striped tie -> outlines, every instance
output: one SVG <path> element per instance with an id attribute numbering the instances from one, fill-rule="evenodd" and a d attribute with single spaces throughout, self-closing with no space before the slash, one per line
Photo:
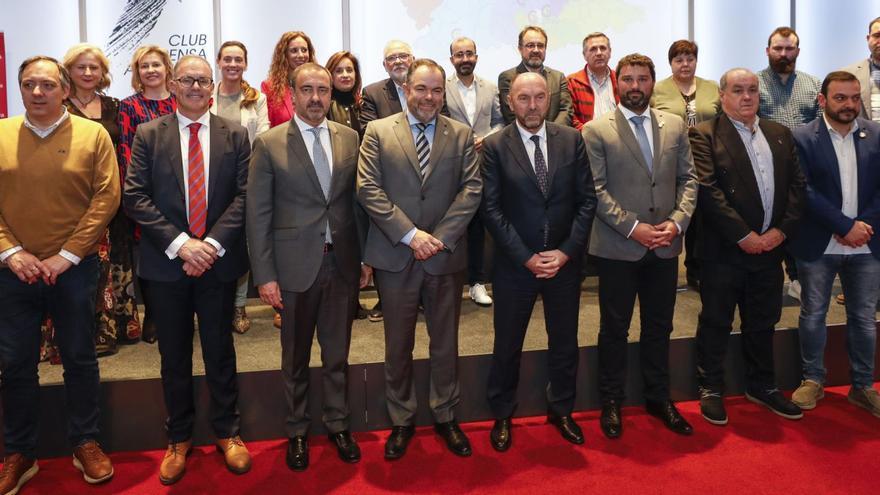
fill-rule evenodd
<path id="1" fill-rule="evenodd" d="M 188 126 L 190 132 L 188 158 L 188 184 L 189 206 L 189 224 L 191 233 L 200 239 L 206 234 L 206 214 L 207 208 L 204 163 L 204 158 L 200 142 L 198 138 L 198 131 L 202 124 L 198 123 L 193 123 Z"/>
<path id="2" fill-rule="evenodd" d="M 415 124 L 419 131 L 416 141 L 416 149 L 422 178 L 424 178 L 428 167 L 430 156 L 430 146 L 427 139 L 426 130 L 429 124 L 420 123 Z"/>

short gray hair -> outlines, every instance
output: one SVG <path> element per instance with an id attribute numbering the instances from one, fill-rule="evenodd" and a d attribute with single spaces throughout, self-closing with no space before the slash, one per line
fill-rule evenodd
<path id="1" fill-rule="evenodd" d="M 749 69 L 741 67 L 735 67 L 737 68 L 732 68 L 723 73 L 720 79 L 719 83 L 719 87 L 722 91 L 726 89 L 727 85 L 727 80 L 730 74 L 738 71 L 742 71 L 756 78 L 757 78 L 757 75 Z"/>

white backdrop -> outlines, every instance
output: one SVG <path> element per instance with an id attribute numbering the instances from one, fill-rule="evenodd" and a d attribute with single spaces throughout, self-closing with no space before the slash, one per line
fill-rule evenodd
<path id="1" fill-rule="evenodd" d="M 480 58 L 476 72 L 493 81 L 499 72 L 519 63 L 515 36 L 525 24 L 542 25 L 549 33 L 548 65 L 569 74 L 584 67 L 579 43 L 587 32 L 604 30 L 611 38 L 614 64 L 619 57 L 637 50 L 655 59 L 659 79 L 669 75 L 666 53 L 671 41 L 688 37 L 688 17 L 694 20 L 694 38 L 700 47 L 698 75 L 716 80 L 727 67 L 743 66 L 758 70 L 767 66 L 764 50 L 768 33 L 777 26 L 794 24 L 801 35 L 802 54 L 797 67 L 822 78 L 827 72 L 867 56 L 865 37 L 867 22 L 880 14 L 880 0 L 796 0 L 793 13 L 791 0 L 694 0 L 694 12 L 688 12 L 689 0 L 334 0 L 323 2 L 287 0 L 43 0 L 38 3 L 25 0 L 0 0 L 0 30 L 6 34 L 9 115 L 23 112 L 15 78 L 19 63 L 29 55 L 46 54 L 60 58 L 70 45 L 85 40 L 112 51 L 114 84 L 109 93 L 122 98 L 132 92 L 126 67 L 137 43 L 156 43 L 170 50 L 174 57 L 184 53 L 204 54 L 213 62 L 216 48 L 223 40 L 238 39 L 249 47 L 249 69 L 246 77 L 255 87 L 264 79 L 275 42 L 284 30 L 303 30 L 313 38 L 319 63 L 347 45 L 360 58 L 365 84 L 386 77 L 381 64 L 382 48 L 388 39 L 399 38 L 412 43 L 416 55 L 434 58 L 449 70 L 448 43 L 459 34 L 476 39 Z"/>

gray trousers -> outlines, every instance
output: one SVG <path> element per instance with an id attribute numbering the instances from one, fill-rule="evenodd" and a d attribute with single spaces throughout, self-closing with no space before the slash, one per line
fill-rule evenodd
<path id="1" fill-rule="evenodd" d="M 458 330 L 464 272 L 435 276 L 425 272 L 420 262 L 413 260 L 401 272 L 375 271 L 374 276 L 382 297 L 384 314 L 386 401 L 390 417 L 394 426 L 413 425 L 417 407 L 412 361 L 419 301 L 423 304 L 429 338 L 430 378 L 429 404 L 435 421 L 439 423 L 452 421 L 454 417 L 454 408 L 460 401 L 460 390 L 457 376 Z"/>
<path id="2" fill-rule="evenodd" d="M 329 433 L 336 433 L 348 429 L 350 412 L 347 397 L 347 375 L 352 323 L 354 315 L 353 302 L 357 295 L 357 288 L 346 282 L 339 272 L 333 251 L 324 255 L 321 268 L 312 286 L 304 292 L 281 291 L 283 304 L 281 336 L 282 352 L 282 371 L 287 409 L 285 430 L 289 438 L 306 435 L 311 422 L 308 405 L 309 365 L 312 342 L 317 327 L 317 337 L 321 350 L 323 399 L 323 421 Z"/>

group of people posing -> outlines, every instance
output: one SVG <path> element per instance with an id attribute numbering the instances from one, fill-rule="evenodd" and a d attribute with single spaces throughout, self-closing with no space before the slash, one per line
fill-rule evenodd
<path id="1" fill-rule="evenodd" d="M 595 32 L 583 39 L 584 69 L 569 76 L 543 65 L 549 36 L 541 27 L 527 26 L 518 35 L 521 63 L 499 75 L 497 85 L 475 75 L 477 44 L 464 36 L 450 43 L 451 75 L 433 60 L 415 57 L 407 43 L 391 40 L 382 54 L 389 78 L 362 88 L 357 57 L 339 51 L 322 67 L 305 32 L 284 33 L 275 48 L 268 78 L 258 91 L 244 80 L 248 50 L 238 41 L 223 42 L 216 60 L 220 81 L 207 59 L 184 55 L 173 66 L 167 52 L 153 45 L 136 49 L 131 66 L 134 95 L 119 102 L 101 93 L 110 82 L 109 62 L 97 46 L 77 45 L 59 62 L 45 55 L 28 58 L 19 68 L 18 81 L 26 113 L 0 122 L 0 386 L 2 391 L 5 457 L 0 476 L 0 494 L 14 493 L 37 472 L 39 328 L 49 314 L 64 371 L 74 464 L 91 484 L 112 478 L 113 466 L 98 444 L 99 388 L 97 353 L 141 335 L 131 290 L 135 267 L 160 353 L 168 446 L 158 477 L 166 485 L 184 476 L 195 416 L 191 368 L 196 320 L 211 401 L 211 425 L 229 471 L 245 474 L 252 462 L 240 435 L 233 331 L 240 330 L 249 269 L 261 299 L 279 311 L 289 468 L 302 471 L 309 465 L 309 357 L 315 333 L 321 348 L 324 425 L 343 462 L 358 462 L 361 452 L 349 428 L 347 363 L 359 289 L 373 280 L 381 299 L 385 333 L 385 397 L 392 428 L 385 445 L 386 460 L 405 456 L 418 406 L 412 356 L 416 321 L 422 310 L 430 339 L 429 405 L 438 435 L 455 455 L 470 456 L 471 444 L 454 417 L 461 396 L 457 368 L 459 318 L 466 273 L 475 302 L 487 295 L 473 290 L 491 280 L 496 334 L 486 396 L 496 421 L 488 438 L 499 453 L 511 448 L 523 341 L 537 297 L 541 295 L 548 338 L 547 417 L 567 442 L 583 444 L 584 434 L 573 418 L 578 360 L 578 320 L 584 264 L 588 253 L 598 275 L 600 429 L 609 438 L 621 437 L 628 334 L 637 297 L 640 311 L 639 358 L 646 410 L 676 434 L 691 435 L 694 429 L 670 401 L 669 350 L 678 280 L 678 257 L 687 243 L 689 284 L 698 287 L 702 304 L 696 339 L 701 414 L 712 425 L 728 423 L 723 401 L 726 351 L 736 309 L 740 312 L 747 398 L 784 418 L 799 419 L 823 397 L 825 323 L 834 277 L 839 275 L 845 297 L 851 378 L 850 402 L 880 417 L 880 398 L 873 386 L 880 252 L 874 232 L 880 225 L 880 158 L 880 17 L 868 24 L 868 58 L 821 80 L 795 69 L 799 40 L 792 28 L 777 28 L 768 38 L 766 70 L 730 69 L 716 83 L 696 77 L 697 44 L 681 39 L 669 48 L 672 77 L 656 82 L 654 61 L 641 54 L 625 55 L 612 70 L 610 39 Z M 785 253 L 802 300 L 799 330 L 804 380 L 790 398 L 776 389 L 772 334 L 781 314 Z M 467 269 L 482 256 L 484 230 L 494 241 L 492 280 Z"/>

